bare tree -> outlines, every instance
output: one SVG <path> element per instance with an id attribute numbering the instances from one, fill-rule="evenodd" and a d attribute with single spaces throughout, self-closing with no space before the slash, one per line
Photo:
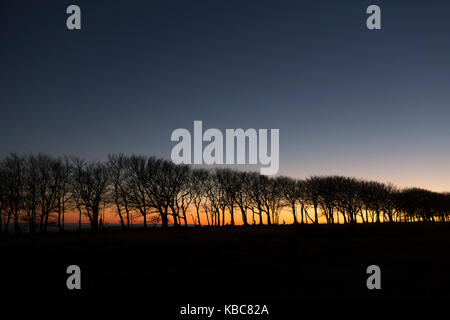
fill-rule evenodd
<path id="1" fill-rule="evenodd" d="M 221 205 L 223 216 L 225 216 L 225 208 L 227 208 L 230 216 L 230 224 L 235 226 L 234 210 L 236 203 L 237 193 L 241 190 L 237 189 L 239 188 L 236 172 L 227 168 L 225 169 L 217 169 L 215 173 L 216 182 L 221 190 L 222 199 L 221 200 Z"/>
<path id="2" fill-rule="evenodd" d="M 108 170 L 105 164 L 94 161 L 89 162 L 75 158 L 73 160 L 73 179 L 74 177 L 73 185 L 77 200 L 78 200 L 79 210 L 83 206 L 85 210 L 85 214 L 89 219 L 91 229 L 95 231 L 99 229 L 100 207 L 102 203 L 107 197 L 109 180 L 108 175 Z"/>
<path id="3" fill-rule="evenodd" d="M 337 195 L 336 204 L 337 213 L 342 212 L 344 218 L 344 222 L 355 223 L 357 222 L 357 216 L 360 215 L 363 220 L 364 218 L 362 212 L 363 205 L 361 193 L 363 190 L 361 187 L 362 183 L 358 180 L 351 178 L 336 176 L 332 182 L 338 191 Z"/>
<path id="4" fill-rule="evenodd" d="M 155 208 L 160 215 L 163 227 L 167 227 L 169 214 L 172 216 L 174 226 L 179 226 L 180 222 L 180 211 L 185 204 L 180 203 L 179 201 L 186 201 L 180 196 L 186 196 L 185 186 L 189 183 L 189 167 L 185 165 L 176 165 L 170 161 L 150 157 L 147 162 L 146 171 L 144 177 L 145 181 L 144 185 L 146 193 L 151 200 L 152 207 Z"/>
<path id="5" fill-rule="evenodd" d="M 55 168 L 58 183 L 57 188 L 57 224 L 60 231 L 64 231 L 65 225 L 65 215 L 67 204 L 70 200 L 69 186 L 70 182 L 71 172 L 72 168 L 67 157 L 61 159 L 57 159 L 58 163 Z"/>
<path id="6" fill-rule="evenodd" d="M 236 190 L 235 195 L 235 202 L 239 208 L 241 212 L 242 221 L 245 226 L 248 225 L 247 213 L 250 208 L 251 204 L 250 193 L 249 184 L 250 186 L 251 180 L 250 175 L 246 172 L 236 172 L 235 177 L 235 182 L 234 180 Z"/>
<path id="7" fill-rule="evenodd" d="M 219 226 L 222 222 L 223 224 L 224 219 L 221 220 L 221 211 L 225 210 L 226 204 L 224 200 L 224 189 L 220 187 L 220 186 L 217 182 L 217 177 L 215 173 L 208 176 L 207 180 L 205 182 L 206 200 L 208 204 L 204 206 L 205 210 L 209 211 L 211 218 L 211 224 Z"/>
<path id="8" fill-rule="evenodd" d="M 277 182 L 283 197 L 284 202 L 285 201 L 287 206 L 291 207 L 291 212 L 293 216 L 293 223 L 298 225 L 297 213 L 296 209 L 297 205 L 303 197 L 303 189 L 302 191 L 303 186 L 300 181 L 296 181 L 295 179 L 288 177 L 278 177 Z M 302 218 L 303 220 L 303 213 Z"/>
<path id="9" fill-rule="evenodd" d="M 249 185 L 250 207 L 253 214 L 257 214 L 259 217 L 259 224 L 263 225 L 263 213 L 267 211 L 265 211 L 265 197 L 264 193 L 266 192 L 266 186 L 268 179 L 266 176 L 262 176 L 256 173 L 249 173 L 249 180 L 250 184 Z M 270 220 L 270 216 L 268 216 L 268 224 Z"/>
<path id="10" fill-rule="evenodd" d="M 10 154 L 1 162 L 1 169 L 3 173 L 4 195 L 4 207 L 6 218 L 4 229 L 4 234 L 7 235 L 9 231 L 9 227 L 11 220 L 13 221 L 15 234 L 21 234 L 20 221 L 23 204 L 23 198 L 25 179 L 25 158 L 15 154 Z"/>
<path id="11" fill-rule="evenodd" d="M 120 224 L 123 229 L 130 229 L 130 210 L 132 190 L 127 182 L 130 178 L 128 176 L 132 174 L 130 168 L 128 159 L 122 154 L 117 155 L 108 155 L 108 167 L 110 175 L 112 191 L 111 197 L 116 207 L 117 213 L 119 217 Z"/>
<path id="12" fill-rule="evenodd" d="M 310 206 L 311 205 L 314 209 L 314 222 L 312 223 L 318 224 L 318 217 L 319 195 L 319 179 L 316 177 L 311 177 L 306 180 L 306 188 L 307 200 Z"/>
<path id="13" fill-rule="evenodd" d="M 204 169 L 197 169 L 193 170 L 190 178 L 189 187 L 193 204 L 194 204 L 196 210 L 197 222 L 198 226 L 201 226 L 200 211 L 202 204 L 205 200 L 206 194 L 206 186 L 205 182 L 209 179 L 209 172 Z M 208 215 L 206 211 L 206 215 L 209 223 Z"/>
<path id="14" fill-rule="evenodd" d="M 152 205 L 156 202 L 152 196 L 148 191 L 148 183 L 153 182 L 154 176 L 153 170 L 154 158 L 147 159 L 145 156 L 132 156 L 126 160 L 127 173 L 125 175 L 125 185 L 124 189 L 129 190 L 128 197 L 133 208 L 139 212 L 143 219 L 143 225 L 145 229 L 147 226 L 147 216 L 151 211 Z"/>
<path id="15" fill-rule="evenodd" d="M 28 223 L 29 232 L 32 234 L 36 233 L 36 223 L 40 204 L 39 189 L 39 178 L 37 158 L 34 156 L 29 156 L 25 158 L 24 186 L 23 199 L 23 209 L 26 216 Z"/>
<path id="16" fill-rule="evenodd" d="M 396 210 L 396 195 L 398 191 L 398 189 L 392 184 L 386 184 L 383 189 L 382 189 L 380 194 L 381 202 L 381 209 L 383 213 L 383 221 L 386 221 L 393 222 L 395 218 Z"/>

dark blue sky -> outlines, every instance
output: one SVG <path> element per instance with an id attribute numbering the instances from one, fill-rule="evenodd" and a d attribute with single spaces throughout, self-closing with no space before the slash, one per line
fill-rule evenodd
<path id="1" fill-rule="evenodd" d="M 402 186 L 416 185 L 436 190 L 450 190 L 450 17 L 449 1 L 167 1 L 32 1 L 2 0 L 0 6 L 0 153 L 17 152 L 45 152 L 57 154 L 71 154 L 100 159 L 113 152 L 137 153 L 169 157 L 172 146 L 170 135 L 175 128 L 192 128 L 193 120 L 203 120 L 203 128 L 280 128 L 280 173 L 301 177 L 313 174 L 341 174 L 393 182 Z M 370 31 L 365 28 L 365 10 L 370 3 L 380 5 L 382 12 L 382 30 Z M 66 7 L 71 4 L 80 5 L 82 12 L 82 31 L 66 30 Z"/>

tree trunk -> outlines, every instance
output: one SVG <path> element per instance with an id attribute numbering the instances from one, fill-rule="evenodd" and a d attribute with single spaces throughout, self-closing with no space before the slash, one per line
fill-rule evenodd
<path id="1" fill-rule="evenodd" d="M 44 232 L 48 231 L 47 230 L 48 222 L 49 215 L 49 212 L 46 212 L 44 222 Z"/>
<path id="2" fill-rule="evenodd" d="M 80 207 L 78 207 L 79 212 L 79 216 L 78 227 L 80 233 L 81 231 L 81 222 L 82 212 Z"/>
<path id="3" fill-rule="evenodd" d="M 115 202 L 117 209 L 117 210 L 120 220 L 121 225 L 123 229 L 127 229 L 126 228 L 122 214 L 120 206 L 116 198 Z"/>
<path id="4" fill-rule="evenodd" d="M 143 215 L 143 228 L 147 228 L 147 221 L 146 212 L 145 212 L 141 215 Z"/>
<path id="5" fill-rule="evenodd" d="M 64 231 L 65 227 L 65 200 L 63 197 L 62 206 L 62 231 Z"/>
<path id="6" fill-rule="evenodd" d="M 233 205 L 230 209 L 230 215 L 231 221 L 230 219 L 230 223 L 233 227 L 235 225 L 234 216 L 234 210 Z"/>
<path id="7" fill-rule="evenodd" d="M 178 219 L 178 215 L 174 212 L 172 213 L 173 219 L 173 223 L 174 227 L 178 227 L 179 223 Z"/>
<path id="8" fill-rule="evenodd" d="M 267 212 L 267 224 L 270 225 L 272 224 L 270 216 L 270 212 L 271 211 Z"/>
<path id="9" fill-rule="evenodd" d="M 294 222 L 292 223 L 297 224 L 298 224 L 298 222 L 296 214 L 295 204 L 293 204 L 292 207 L 292 211 Z"/>
<path id="10" fill-rule="evenodd" d="M 57 225 L 60 232 L 61 230 L 61 202 L 59 196 L 58 199 L 58 205 L 57 203 L 58 208 Z"/>
<path id="11" fill-rule="evenodd" d="M 185 209 L 183 207 L 182 211 L 183 215 L 184 226 L 187 227 L 187 218 Z"/>
<path id="12" fill-rule="evenodd" d="M 30 227 L 30 234 L 34 234 L 36 233 L 35 224 L 35 220 L 36 214 L 35 210 L 37 209 L 33 208 L 31 213 L 30 224 L 29 229 Z"/>
<path id="13" fill-rule="evenodd" d="M 8 213 L 7 219 L 5 225 L 5 230 L 4 235 L 6 236 L 8 234 L 9 230 L 9 226 L 11 218 L 11 213 Z"/>
<path id="14" fill-rule="evenodd" d="M 21 229 L 19 223 L 19 216 L 17 212 L 16 213 L 14 216 L 14 234 L 16 235 L 20 235 L 21 233 Z"/>
<path id="15" fill-rule="evenodd" d="M 205 210 L 205 213 L 207 221 L 208 226 L 210 226 L 210 221 L 209 217 L 208 212 L 209 211 Z"/>
<path id="16" fill-rule="evenodd" d="M 315 224 L 318 224 L 318 217 L 317 204 L 314 204 L 314 210 L 315 214 L 314 221 Z"/>
<path id="17" fill-rule="evenodd" d="M 129 231 L 130 227 L 130 214 L 127 203 L 125 203 L 126 218 L 127 222 L 127 226 L 126 226 Z"/>
<path id="18" fill-rule="evenodd" d="M 92 218 L 90 219 L 91 227 L 93 231 L 98 231 L 99 225 L 98 221 L 99 219 L 99 208 L 98 206 L 94 206 L 92 209 Z"/>
<path id="19" fill-rule="evenodd" d="M 196 206 L 196 211 L 198 223 L 198 226 L 201 226 L 201 222 L 200 217 L 199 208 L 200 207 Z"/>
<path id="20" fill-rule="evenodd" d="M 167 213 L 165 213 L 161 212 L 161 216 L 162 226 L 163 228 L 167 228 L 168 226 L 168 220 Z"/>
<path id="21" fill-rule="evenodd" d="M 241 207 L 241 213 L 244 226 L 248 226 L 248 222 L 247 217 L 245 210 L 244 211 Z"/>

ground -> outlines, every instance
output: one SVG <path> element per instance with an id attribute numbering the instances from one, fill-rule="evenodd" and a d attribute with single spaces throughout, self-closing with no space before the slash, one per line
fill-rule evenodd
<path id="1" fill-rule="evenodd" d="M 450 301 L 450 224 L 430 224 L 317 225 L 204 228 L 152 229 L 145 230 L 72 233 L 16 237 L 0 240 L 2 286 L 9 293 L 20 293 L 20 297 L 59 296 L 106 297 L 128 301 L 145 298 L 150 309 L 169 303 L 174 314 L 179 306 L 188 304 L 267 303 L 281 306 L 300 306 L 314 302 L 339 301 L 346 306 L 348 300 L 363 300 L 376 303 L 380 300 L 442 299 Z M 79 265 L 82 272 L 82 291 L 69 291 L 66 287 L 66 267 L 73 264 Z M 366 267 L 374 264 L 381 268 L 381 290 L 368 290 L 366 286 Z"/>

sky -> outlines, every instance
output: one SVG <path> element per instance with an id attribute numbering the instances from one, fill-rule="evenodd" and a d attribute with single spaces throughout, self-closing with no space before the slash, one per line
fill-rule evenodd
<path id="1" fill-rule="evenodd" d="M 57 155 L 69 154 L 101 160 L 111 153 L 142 154 L 168 158 L 175 143 L 170 141 L 171 132 L 179 127 L 193 130 L 193 120 L 203 120 L 203 128 L 273 128 L 280 129 L 280 174 L 302 178 L 316 174 L 338 174 L 394 183 L 402 187 L 415 186 L 438 191 L 450 191 L 450 40 L 450 1 L 264 1 L 199 1 L 119 1 L 1 0 L 0 8 L 0 157 L 12 152 L 44 152 Z M 381 9 L 382 30 L 367 30 L 366 25 L 366 7 L 376 3 Z M 66 25 L 66 9 L 71 3 L 81 7 L 81 30 L 67 30 Z"/>

